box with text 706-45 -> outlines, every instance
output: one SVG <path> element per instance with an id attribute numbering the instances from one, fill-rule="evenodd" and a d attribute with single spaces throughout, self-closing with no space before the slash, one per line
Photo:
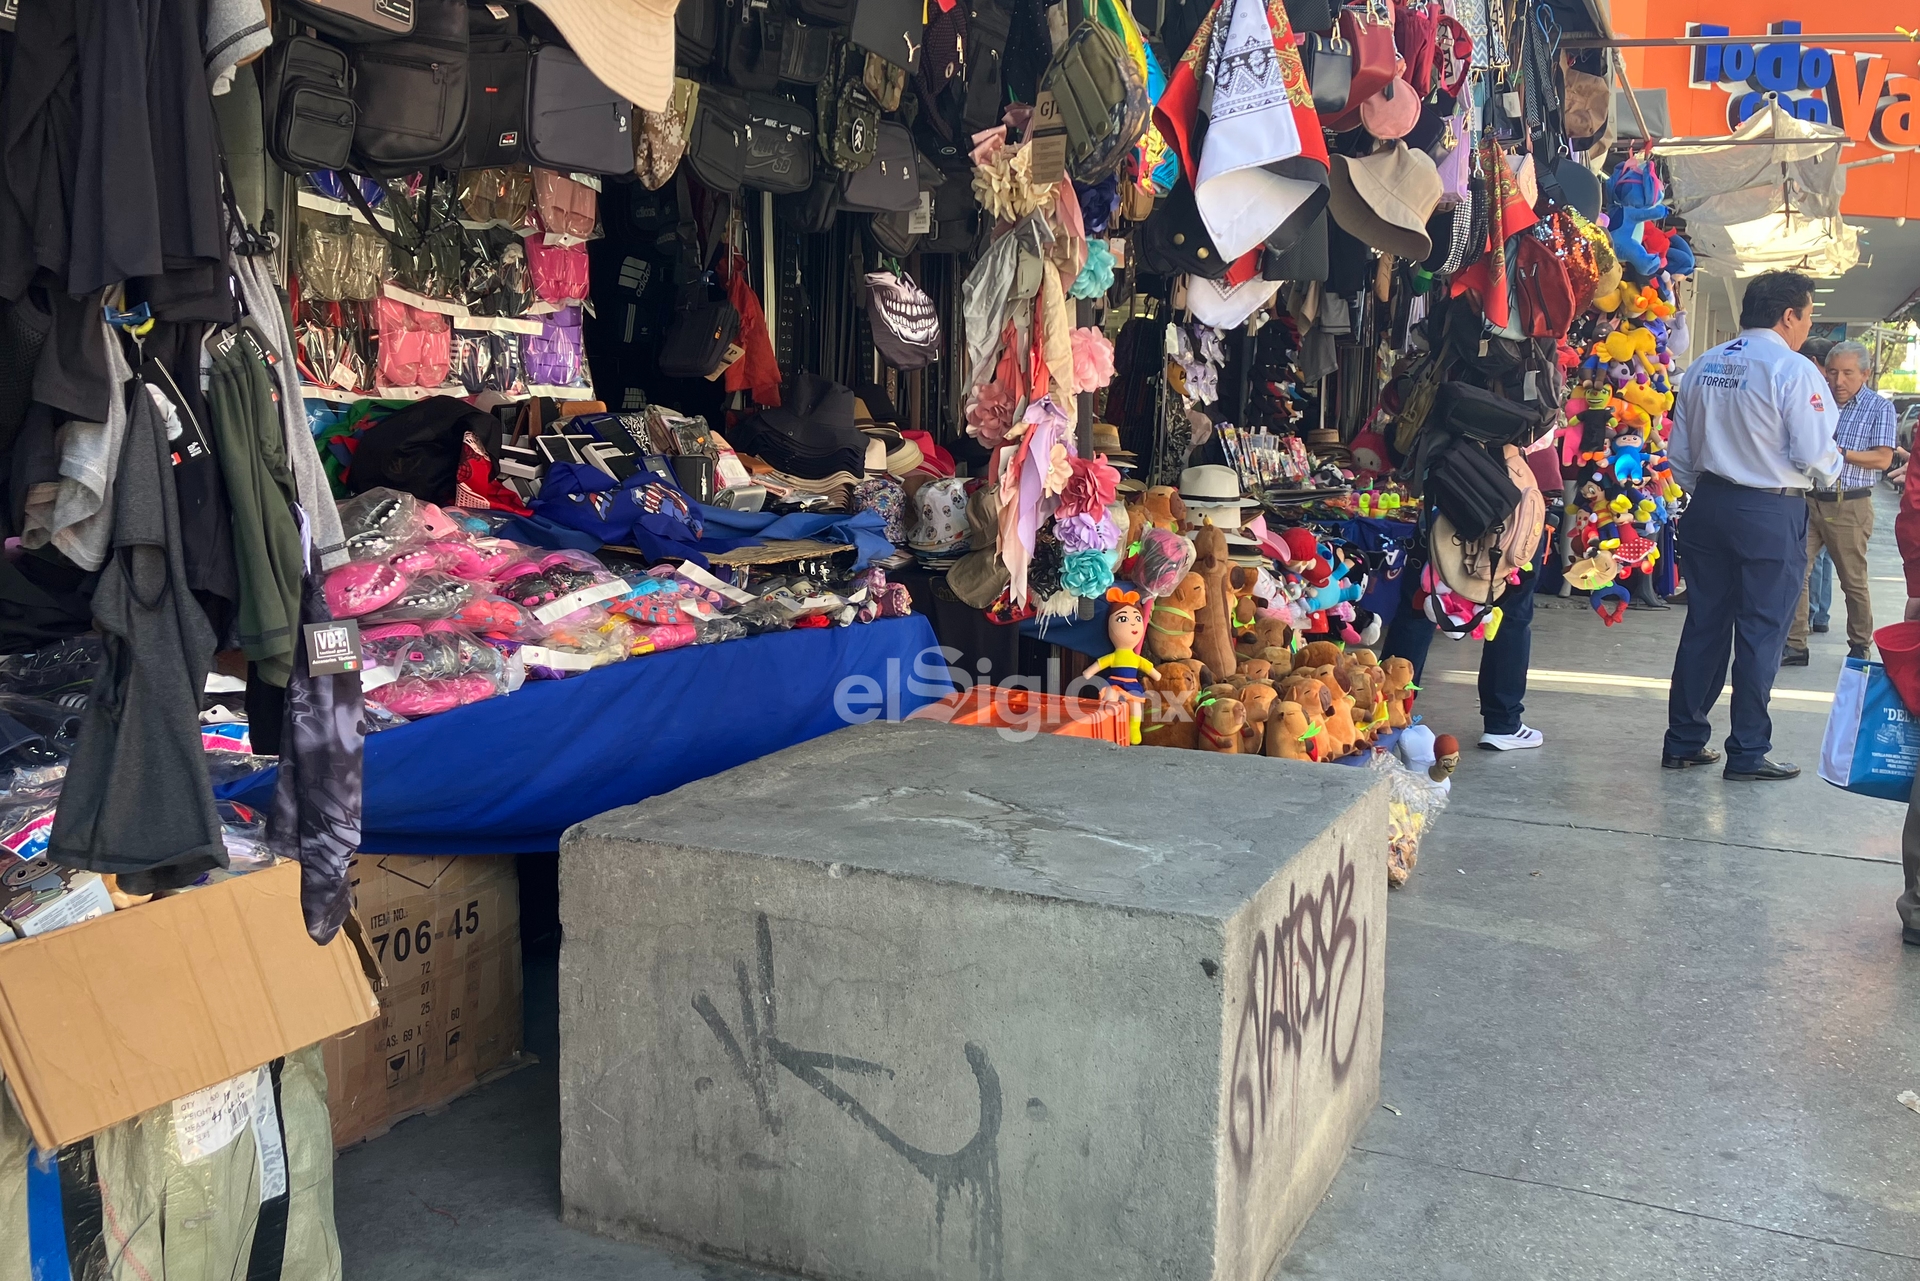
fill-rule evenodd
<path id="1" fill-rule="evenodd" d="M 372 1023 L 327 1043 L 326 1061 L 335 1144 L 340 1147 L 382 1134 L 397 1121 L 441 1105 L 520 1061 L 523 1016 L 518 881 L 512 856 L 415 857 L 362 855 L 354 860 L 350 871 L 356 910 L 386 979 L 377 992 L 381 1013 Z"/>

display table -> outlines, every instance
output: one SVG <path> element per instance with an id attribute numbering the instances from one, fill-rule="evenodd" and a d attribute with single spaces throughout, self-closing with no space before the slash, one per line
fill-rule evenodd
<path id="1" fill-rule="evenodd" d="M 915 658 L 937 643 L 925 617 L 916 616 L 841 627 L 785 632 L 635 658 L 562 681 L 531 681 L 516 692 L 367 737 L 361 849 L 382 854 L 487 854 L 555 851 L 565 828 L 590 816 L 656 795 L 845 726 L 836 697 L 847 678 L 862 677 L 844 703 L 856 717 L 901 718 L 948 691 L 931 685 L 944 666 L 934 654 L 915 677 Z M 268 809 L 277 771 L 269 769 L 219 794 Z"/>

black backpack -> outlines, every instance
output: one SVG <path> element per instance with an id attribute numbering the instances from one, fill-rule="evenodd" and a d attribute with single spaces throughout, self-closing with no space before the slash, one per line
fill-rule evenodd
<path id="1" fill-rule="evenodd" d="M 634 168 L 635 149 L 631 103 L 600 81 L 572 50 L 554 43 L 534 49 L 528 80 L 526 148 L 537 164 L 563 172 L 630 174 Z"/>
<path id="2" fill-rule="evenodd" d="M 994 0 L 971 0 L 966 32 L 965 61 L 966 90 L 964 122 L 968 132 L 976 132 L 997 125 L 1008 100 L 1003 69 L 1005 51 L 1012 23 L 1010 11 Z"/>
<path id="3" fill-rule="evenodd" d="M 1517 508 L 1522 497 L 1503 463 L 1478 444 L 1465 438 L 1455 437 L 1435 446 L 1424 458 L 1423 496 L 1447 518 L 1464 541 L 1474 542 L 1507 519 Z"/>
<path id="4" fill-rule="evenodd" d="M 310 37 L 298 36 L 276 40 L 267 57 L 262 97 L 265 116 L 265 148 L 278 166 L 294 173 L 347 167 L 354 138 L 356 113 L 350 87 L 351 73 L 347 54 L 335 45 Z"/>
<path id="5" fill-rule="evenodd" d="M 462 459 L 464 434 L 471 429 L 483 440 L 499 434 L 498 421 L 456 398 L 436 395 L 391 415 L 366 430 L 356 446 L 346 485 L 356 495 L 378 487 L 392 488 L 441 505 L 451 504 L 455 497 L 458 469 Z"/>
<path id="6" fill-rule="evenodd" d="M 469 108 L 468 68 L 469 22 L 466 0 L 416 0 L 413 32 L 404 38 L 354 47 L 350 55 L 353 76 L 352 93 L 356 114 L 352 164 L 357 171 L 378 176 L 400 175 L 435 166 L 458 166 L 463 152 Z"/>
<path id="7" fill-rule="evenodd" d="M 769 91 L 776 87 L 781 77 L 782 48 L 787 21 L 783 11 L 764 0 L 727 0 L 722 14 L 719 53 L 722 70 L 728 82 L 737 88 L 749 91 Z"/>
<path id="8" fill-rule="evenodd" d="M 469 114 L 462 166 L 470 168 L 501 167 L 521 163 L 524 146 L 528 69 L 531 52 L 528 42 L 520 36 L 516 9 L 494 1 L 470 4 Z"/>
<path id="9" fill-rule="evenodd" d="M 675 22 L 675 60 L 678 67 L 691 72 L 703 71 L 714 61 L 726 0 L 683 0 L 677 7 Z"/>
<path id="10" fill-rule="evenodd" d="M 1545 424 L 1540 406 L 1511 400 L 1466 383 L 1446 382 L 1437 390 L 1426 421 L 1426 429 L 1442 431 L 1490 446 L 1529 443 Z"/>

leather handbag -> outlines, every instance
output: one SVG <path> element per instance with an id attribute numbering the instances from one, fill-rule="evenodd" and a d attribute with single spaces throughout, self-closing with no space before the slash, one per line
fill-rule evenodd
<path id="1" fill-rule="evenodd" d="M 1316 111 L 1322 113 L 1336 113 L 1344 111 L 1351 95 L 1353 64 L 1353 48 L 1337 33 L 1326 35 L 1313 33 L 1304 36 L 1301 53 Z"/>
<path id="2" fill-rule="evenodd" d="M 1350 6 L 1342 9 L 1339 18 L 1339 33 L 1353 51 L 1348 100 L 1345 109 L 1331 119 L 1324 120 L 1325 127 L 1334 132 L 1344 132 L 1358 126 L 1360 105 L 1378 93 L 1395 78 L 1398 56 L 1391 11 L 1377 2 L 1362 6 Z"/>

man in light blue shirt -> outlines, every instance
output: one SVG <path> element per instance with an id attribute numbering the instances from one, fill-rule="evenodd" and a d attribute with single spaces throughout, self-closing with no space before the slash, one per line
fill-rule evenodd
<path id="1" fill-rule="evenodd" d="M 1766 759 L 1771 746 L 1770 693 L 1807 573 L 1807 493 L 1817 481 L 1830 487 L 1843 463 L 1834 441 L 1837 418 L 1831 391 L 1818 368 L 1798 353 L 1812 326 L 1814 281 L 1798 272 L 1768 272 L 1748 282 L 1739 337 L 1704 354 L 1684 374 L 1675 406 L 1667 453 L 1676 479 L 1693 497 L 1677 528 L 1681 571 L 1687 583 L 1688 614 L 1674 663 L 1662 764 L 1674 770 L 1715 763 L 1721 756 L 1707 746 L 1712 731 L 1708 715 L 1726 685 L 1730 661 L 1734 688 L 1724 777 L 1745 782 L 1796 778 L 1799 768 Z"/>

